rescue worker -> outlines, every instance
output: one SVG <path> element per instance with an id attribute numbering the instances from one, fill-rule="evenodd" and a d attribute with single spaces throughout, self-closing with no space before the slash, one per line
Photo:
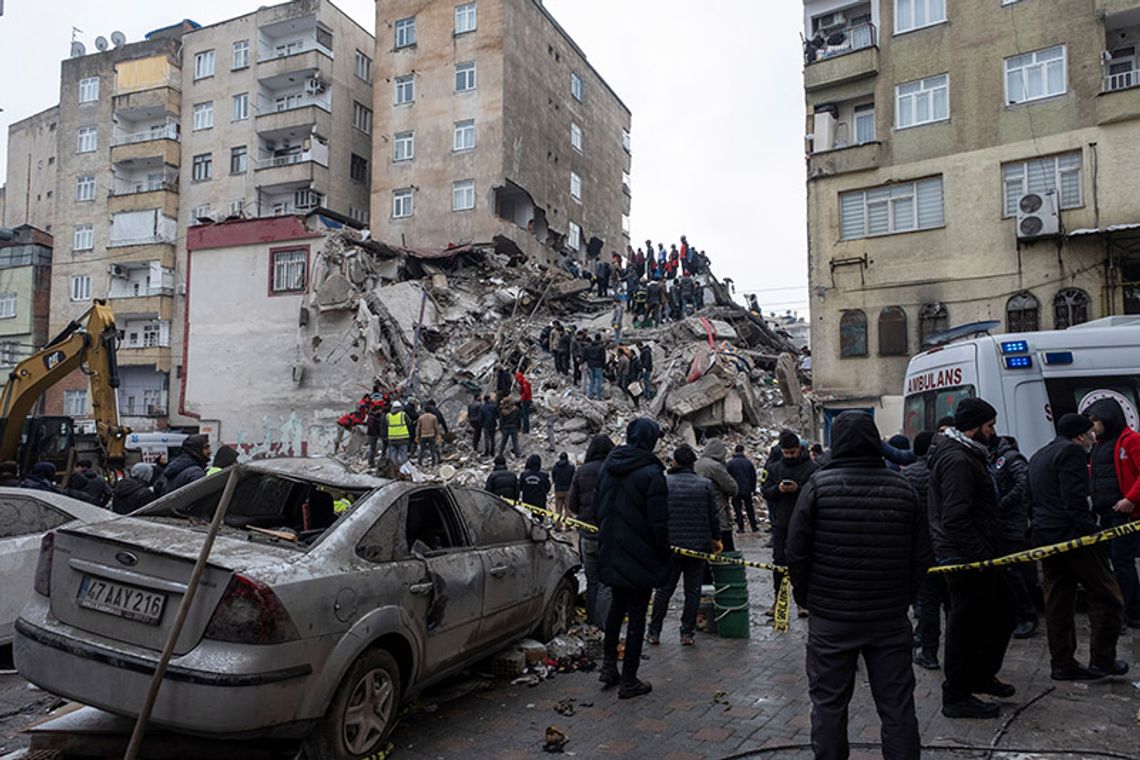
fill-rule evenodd
<path id="1" fill-rule="evenodd" d="M 403 403 L 395 400 L 391 405 L 390 410 L 385 416 L 386 439 L 391 453 L 391 460 L 395 465 L 400 466 L 407 462 L 411 435 L 408 416 L 403 410 Z"/>
<path id="2" fill-rule="evenodd" d="M 517 458 L 521 456 L 518 440 L 518 436 L 521 420 L 521 414 L 519 406 L 509 395 L 502 400 L 499 410 L 500 442 L 498 454 L 504 455 L 508 441 L 510 441 L 513 455 Z"/>
<path id="3" fill-rule="evenodd" d="M 484 396 L 484 401 L 480 408 L 480 420 L 482 428 L 484 441 L 483 448 L 483 455 L 489 457 L 494 456 L 495 450 L 495 433 L 499 412 L 499 408 L 490 394 Z"/>
<path id="4" fill-rule="evenodd" d="M 642 374 L 643 397 L 650 400 L 654 395 L 652 383 L 653 361 L 652 349 L 646 344 L 638 341 L 639 357 Z"/>
<path id="5" fill-rule="evenodd" d="M 442 441 L 442 434 L 437 416 L 426 408 L 419 417 L 415 427 L 415 438 L 418 449 L 418 461 L 422 466 L 424 459 L 425 453 L 430 453 L 432 465 L 437 467 L 440 461 L 439 448 Z"/>
<path id="6" fill-rule="evenodd" d="M 155 496 L 163 496 L 188 484 L 206 476 L 205 468 L 210 460 L 211 450 L 207 435 L 194 433 L 183 440 L 179 454 L 168 464 L 154 486 Z"/>
<path id="7" fill-rule="evenodd" d="M 229 466 L 238 462 L 239 456 L 235 449 L 227 445 L 222 445 L 214 454 L 212 464 L 206 471 L 207 476 L 219 472 Z"/>
<path id="8" fill-rule="evenodd" d="M 506 460 L 501 454 L 494 458 L 493 468 L 485 483 L 485 490 L 503 498 L 513 501 L 517 501 L 519 497 L 519 485 L 517 476 L 507 469 Z"/>
<path id="9" fill-rule="evenodd" d="M 521 371 L 516 371 L 514 377 L 515 381 L 519 388 L 519 406 L 521 426 L 521 432 L 525 434 L 530 434 L 530 416 L 532 408 L 532 386 Z"/>
<path id="10" fill-rule="evenodd" d="M 533 454 L 528 457 L 523 470 L 519 476 L 520 501 L 545 510 L 548 495 L 551 488 L 551 482 L 549 476 L 542 468 L 541 455 Z"/>

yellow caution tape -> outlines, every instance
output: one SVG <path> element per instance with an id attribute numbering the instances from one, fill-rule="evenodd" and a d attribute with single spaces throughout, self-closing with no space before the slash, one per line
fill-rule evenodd
<path id="1" fill-rule="evenodd" d="M 1140 531 L 1140 521 L 1135 521 L 1089 535 L 1063 542 L 1034 548 L 987 560 L 950 565 L 936 566 L 929 569 L 930 573 L 949 573 L 970 570 L 984 569 L 1036 561 L 1119 538 Z"/>
<path id="2" fill-rule="evenodd" d="M 678 547 L 670 547 L 673 553 L 681 556 L 725 564 L 732 564 L 780 573 L 781 581 L 774 607 L 774 630 L 781 632 L 787 631 L 789 626 L 789 601 L 790 589 L 787 568 L 778 565 L 735 558 Z M 598 526 L 573 518 L 562 516 L 555 512 L 519 501 L 504 498 L 503 501 L 571 527 L 577 527 L 590 532 L 598 533 Z"/>

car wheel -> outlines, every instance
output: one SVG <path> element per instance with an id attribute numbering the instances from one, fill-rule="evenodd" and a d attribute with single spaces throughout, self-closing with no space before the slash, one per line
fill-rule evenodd
<path id="1" fill-rule="evenodd" d="M 574 582 L 568 578 L 562 578 L 551 597 L 538 630 L 538 637 L 541 642 L 548 642 L 557 636 L 567 631 L 574 621 L 576 596 Z"/>
<path id="2" fill-rule="evenodd" d="M 307 743 L 307 756 L 312 760 L 362 760 L 383 751 L 398 717 L 401 695 L 400 667 L 387 651 L 372 649 L 362 654 L 348 671 L 335 693 L 324 718 L 310 736 Z"/>

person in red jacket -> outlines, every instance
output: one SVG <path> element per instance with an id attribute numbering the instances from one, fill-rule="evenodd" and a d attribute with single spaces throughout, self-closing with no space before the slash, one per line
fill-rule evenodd
<path id="1" fill-rule="evenodd" d="M 1140 434 L 1128 427 L 1124 412 L 1119 402 L 1111 398 L 1103 398 L 1091 404 L 1085 413 L 1093 420 L 1097 441 L 1091 457 L 1090 487 L 1094 510 L 1099 515 L 1102 529 L 1120 526 L 1140 517 Z M 1114 539 L 1108 547 L 1115 577 L 1120 588 L 1125 607 L 1125 617 L 1129 627 L 1140 628 L 1140 578 L 1137 573 L 1135 561 L 1140 545 L 1138 533 Z"/>
<path id="2" fill-rule="evenodd" d="M 519 388 L 520 404 L 521 432 L 525 434 L 529 434 L 529 426 L 530 414 L 532 406 L 532 386 L 521 371 L 516 371 L 514 378 Z"/>

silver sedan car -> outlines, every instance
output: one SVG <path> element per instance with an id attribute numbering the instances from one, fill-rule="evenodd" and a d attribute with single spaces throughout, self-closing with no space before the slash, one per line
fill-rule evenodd
<path id="1" fill-rule="evenodd" d="M 392 481 L 354 474 L 333 459 L 277 459 L 242 466 L 237 488 L 162 684 L 152 721 L 172 729 L 217 736 L 304 735 L 310 758 L 366 758 L 382 748 L 395 723 L 401 701 L 427 685 L 490 654 L 516 638 L 534 632 L 546 641 L 566 628 L 573 614 L 578 559 L 570 544 L 556 538 L 523 511 L 482 490 Z M 228 474 L 219 473 L 172 493 L 124 519 L 55 531 L 41 553 L 33 598 L 16 624 L 15 659 L 22 676 L 44 689 L 125 716 L 137 715 Z"/>

